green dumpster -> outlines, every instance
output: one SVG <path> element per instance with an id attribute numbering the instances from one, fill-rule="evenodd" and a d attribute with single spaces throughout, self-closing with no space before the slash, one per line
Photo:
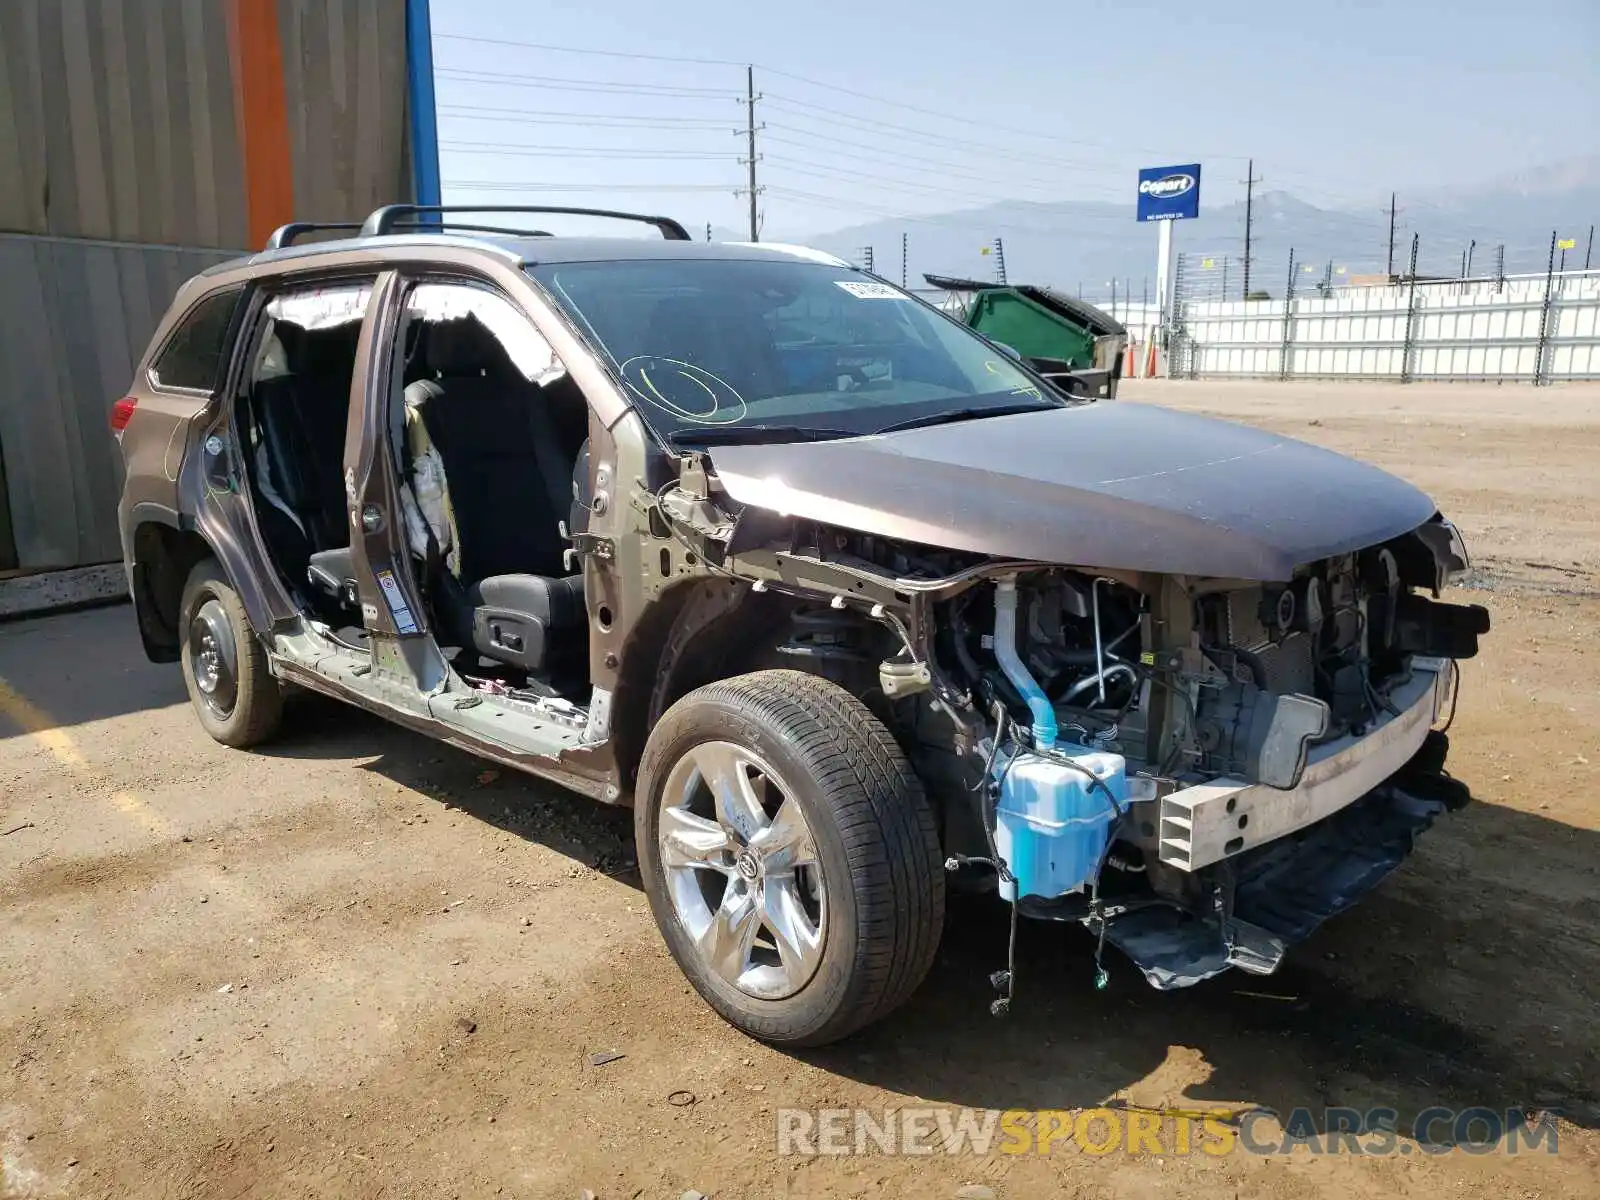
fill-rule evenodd
<path id="1" fill-rule="evenodd" d="M 1126 328 L 1100 309 L 1052 289 L 1029 285 L 1003 285 L 925 274 L 929 285 L 951 292 L 958 302 L 946 307 L 987 338 L 1007 346 L 1064 389 L 1075 394 L 1114 397 L 1127 343 Z"/>

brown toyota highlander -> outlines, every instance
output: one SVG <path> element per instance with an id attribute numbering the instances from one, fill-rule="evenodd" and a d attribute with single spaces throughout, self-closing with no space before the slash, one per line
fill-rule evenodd
<path id="1" fill-rule="evenodd" d="M 199 721 L 217 741 L 245 749 L 275 736 L 286 691 L 313 690 L 635 814 L 639 871 L 667 948 L 703 998 L 738 1029 L 780 1045 L 824 1044 L 892 1012 L 924 978 L 943 931 L 946 886 L 996 893 L 1013 915 L 1085 925 L 1085 977 L 1104 984 L 1108 943 L 1158 988 L 1183 987 L 1231 968 L 1271 973 L 1294 944 L 1397 868 L 1421 830 L 1471 797 L 1444 769 L 1458 660 L 1475 654 L 1488 614 L 1438 598 L 1467 556 L 1455 529 L 1419 490 L 1377 469 L 1278 435 L 1162 408 L 1068 395 L 1032 363 L 889 283 L 823 253 L 788 245 L 695 244 L 671 218 L 553 208 L 449 209 L 388 206 L 355 227 L 284 226 L 261 253 L 212 268 L 183 285 L 111 418 L 128 467 L 119 519 L 138 628 L 151 659 L 179 663 Z M 626 237 L 552 237 L 537 225 L 612 217 Z M 995 945 L 995 1012 L 1008 1006 L 1018 964 Z"/>

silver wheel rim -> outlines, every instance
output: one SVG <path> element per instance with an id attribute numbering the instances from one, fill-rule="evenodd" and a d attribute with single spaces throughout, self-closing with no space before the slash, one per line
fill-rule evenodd
<path id="1" fill-rule="evenodd" d="M 214 598 L 206 601 L 195 613 L 189 631 L 191 667 L 196 687 L 206 707 L 218 716 L 225 718 L 232 713 L 237 699 L 237 652 L 230 623 L 220 602 Z"/>
<path id="2" fill-rule="evenodd" d="M 808 984 L 822 958 L 827 920 L 826 895 L 813 836 L 797 799 L 771 767 L 752 751 L 725 741 L 710 741 L 694 746 L 675 764 L 662 793 L 658 827 L 658 848 L 673 912 L 705 967 L 746 994 L 771 1001 L 791 996 Z"/>

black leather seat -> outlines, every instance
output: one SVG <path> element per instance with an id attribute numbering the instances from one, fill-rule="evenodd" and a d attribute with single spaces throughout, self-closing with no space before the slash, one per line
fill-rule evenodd
<path id="1" fill-rule="evenodd" d="M 288 578 L 303 582 L 310 557 L 317 552 L 348 546 L 350 540 L 343 480 L 343 466 L 351 387 L 359 325 L 354 323 L 326 330 L 309 331 L 284 323 L 273 330 L 283 348 L 287 373 L 256 382 L 250 397 L 266 453 L 268 478 L 257 475 L 256 483 L 266 502 L 260 511 L 271 532 L 274 549 Z"/>
<path id="2" fill-rule="evenodd" d="M 471 621 L 470 643 L 481 655 L 535 674 L 563 674 L 583 670 L 587 644 L 582 575 L 554 578 L 522 574 L 489 577 L 470 586 L 465 593 Z"/>
<path id="3" fill-rule="evenodd" d="M 431 376 L 406 387 L 406 403 L 419 414 L 442 463 L 459 545 L 459 576 L 434 563 L 429 590 L 441 640 L 537 675 L 582 668 L 588 645 L 581 576 L 565 576 L 560 525 L 569 514 L 572 455 L 562 450 L 550 409 L 552 395 L 517 372 L 494 336 L 473 317 L 428 325 L 423 333 L 422 359 Z"/>
<path id="4" fill-rule="evenodd" d="M 558 528 L 566 513 L 565 489 L 570 470 L 549 430 L 545 399 L 540 388 L 517 372 L 492 334 L 473 317 L 429 325 L 425 330 L 424 361 L 432 376 L 407 386 L 406 402 L 420 413 L 430 439 L 442 458 L 460 540 L 460 578 L 465 582 L 513 572 L 559 576 L 564 546 Z"/>

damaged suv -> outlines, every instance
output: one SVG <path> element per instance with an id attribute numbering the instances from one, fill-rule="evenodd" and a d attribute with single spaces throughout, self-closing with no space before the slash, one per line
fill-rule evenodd
<path id="1" fill-rule="evenodd" d="M 996 890 L 1016 916 L 1081 922 L 1167 989 L 1232 968 L 1270 973 L 1291 945 L 1394 869 L 1421 830 L 1469 794 L 1443 771 L 1456 661 L 1475 654 L 1487 613 L 1437 599 L 1467 558 L 1456 531 L 1415 488 L 1373 468 L 1270 433 L 1142 405 L 1086 401 L 1058 391 L 1029 363 L 892 285 L 828 256 L 792 247 L 693 243 L 671 219 L 588 212 L 656 227 L 662 239 L 561 237 L 458 224 L 455 211 L 391 205 L 348 238 L 293 245 L 311 226 L 280 229 L 265 252 L 211 269 L 183 286 L 113 417 L 128 468 L 120 522 L 138 626 L 151 659 L 180 662 L 200 722 L 219 742 L 250 747 L 275 733 L 286 686 L 317 691 L 604 802 L 633 805 L 642 882 L 670 952 L 705 1000 L 739 1029 L 780 1045 L 824 1044 L 889 1013 L 915 990 L 936 953 L 947 885 Z M 1009 1002 L 1011 968 L 994 973 L 997 1012 Z"/>

